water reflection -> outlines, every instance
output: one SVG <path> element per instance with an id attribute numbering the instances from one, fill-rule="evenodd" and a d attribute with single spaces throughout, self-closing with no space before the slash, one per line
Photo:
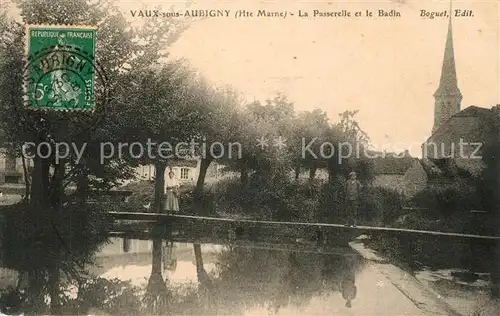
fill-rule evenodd
<path id="1" fill-rule="evenodd" d="M 311 313 L 318 315 L 331 313 L 321 308 L 326 301 L 344 310 L 356 304 L 356 276 L 364 263 L 348 249 L 337 255 L 320 253 L 207 244 L 176 243 L 158 238 L 147 240 L 120 238 L 114 237 L 106 243 L 96 237 L 88 249 L 98 249 L 95 253 L 95 260 L 68 261 L 60 254 L 57 260 L 43 259 L 35 271 L 44 271 L 54 267 L 46 263 L 58 264 L 62 272 L 56 279 L 49 274 L 38 283 L 44 290 L 35 289 L 25 286 L 15 286 L 4 292 L 1 297 L 3 312 L 16 313 L 88 314 L 133 315 L 207 315 L 211 314 L 226 315 L 272 314 Z M 25 261 L 19 261 L 24 265 L 16 267 L 13 258 L 7 261 L 20 272 L 17 284 L 24 284 L 32 275 L 26 274 Z M 70 264 L 81 264 L 75 273 L 66 273 Z M 38 298 L 38 305 L 32 305 L 33 297 Z M 57 297 L 57 309 L 50 307 L 55 305 L 53 299 Z M 33 251 L 29 248 L 21 251 Z M 82 252 L 78 258 L 85 256 Z"/>
<path id="2" fill-rule="evenodd" d="M 99 216 L 98 211 L 89 206 L 75 207 L 70 205 L 56 210 L 42 210 L 35 207 L 26 207 L 20 204 L 13 206 L 7 211 L 2 214 L 3 225 L 2 229 L 1 266 L 17 274 L 16 282 L 2 291 L 0 306 L 6 311 L 12 313 L 22 312 L 37 314 L 44 313 L 59 314 L 63 313 L 63 307 L 73 304 L 71 296 L 66 293 L 70 284 L 77 287 L 84 286 L 87 273 L 86 267 L 93 263 L 92 258 L 101 245 L 107 240 L 105 223 L 101 220 L 97 220 Z"/>
<path id="3" fill-rule="evenodd" d="M 149 312 L 160 314 L 224 314 L 239 315 L 268 313 L 275 314 L 287 313 L 291 310 L 300 310 L 310 305 L 312 299 L 335 294 L 340 297 L 349 291 L 348 286 L 355 287 L 355 274 L 362 266 L 362 261 L 346 249 L 346 256 L 304 252 L 284 251 L 214 245 L 198 245 L 167 242 L 159 243 L 155 241 L 125 240 L 130 245 L 127 254 L 131 260 L 117 267 L 116 262 L 106 254 L 119 248 L 125 242 L 117 237 L 101 251 L 101 263 L 106 271 L 96 276 L 110 279 L 117 278 L 137 286 L 146 288 L 145 297 L 159 303 L 147 306 Z M 150 258 L 140 256 L 145 251 L 152 253 Z M 351 294 L 346 294 L 350 303 L 355 297 Z M 138 257 L 142 258 L 142 262 L 137 261 Z M 117 252 L 115 256 L 124 256 Z"/>

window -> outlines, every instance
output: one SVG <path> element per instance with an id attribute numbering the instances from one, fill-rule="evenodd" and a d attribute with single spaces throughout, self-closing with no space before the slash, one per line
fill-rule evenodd
<path id="1" fill-rule="evenodd" d="M 181 173 L 180 178 L 184 180 L 189 179 L 189 169 L 187 168 L 181 168 Z"/>
<path id="2" fill-rule="evenodd" d="M 7 183 L 20 183 L 20 178 L 22 177 L 15 175 L 5 175 L 4 182 Z"/>

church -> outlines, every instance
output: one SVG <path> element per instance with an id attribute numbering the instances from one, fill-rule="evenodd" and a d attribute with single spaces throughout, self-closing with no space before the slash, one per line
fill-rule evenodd
<path id="1" fill-rule="evenodd" d="M 462 94 L 458 86 L 454 52 L 452 22 L 451 16 L 449 21 L 440 80 L 439 85 L 434 95 L 435 102 L 434 111 L 434 122 L 430 137 L 422 145 L 422 161 L 429 169 L 438 166 L 456 172 L 464 171 L 472 176 L 478 176 L 484 165 L 481 159 L 481 152 L 484 144 L 490 136 L 485 126 L 485 122 L 493 113 L 490 109 L 473 106 L 461 109 Z"/>
<path id="2" fill-rule="evenodd" d="M 449 18 L 440 80 L 438 87 L 433 96 L 435 100 L 433 125 L 430 135 L 422 145 L 422 159 L 414 158 L 408 155 L 403 159 L 395 159 L 387 158 L 375 160 L 374 165 L 375 185 L 388 188 L 394 189 L 403 193 L 405 197 L 411 198 L 426 188 L 435 187 L 442 189 L 457 182 L 468 183 L 480 176 L 485 164 L 481 158 L 483 146 L 491 137 L 485 122 L 492 118 L 493 113 L 491 109 L 472 106 L 462 109 L 462 94 L 458 86 L 453 40 L 452 18 Z"/>

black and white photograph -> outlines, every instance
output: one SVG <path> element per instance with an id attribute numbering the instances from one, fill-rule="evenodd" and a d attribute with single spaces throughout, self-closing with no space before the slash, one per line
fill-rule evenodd
<path id="1" fill-rule="evenodd" d="M 496 0 L 198 0 L 0 0 L 0 315 L 57 315 L 144 316 L 148 315 L 405 316 L 500 316 L 500 2 Z"/>

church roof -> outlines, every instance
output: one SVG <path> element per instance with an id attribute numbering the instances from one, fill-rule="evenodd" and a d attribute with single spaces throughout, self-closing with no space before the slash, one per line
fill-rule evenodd
<path id="1" fill-rule="evenodd" d="M 432 140 L 438 135 L 449 134 L 449 135 L 459 133 L 457 132 L 465 133 L 476 138 L 482 138 L 483 134 L 486 131 L 480 129 L 475 126 L 469 126 L 466 121 L 460 120 L 466 118 L 475 118 L 480 119 L 485 118 L 492 114 L 491 109 L 487 108 L 483 108 L 475 106 L 470 106 L 455 114 L 448 120 L 437 129 L 432 134 L 426 141 L 426 143 Z"/>
<path id="2" fill-rule="evenodd" d="M 436 96 L 441 95 L 451 96 L 452 95 L 457 95 L 461 97 L 460 91 L 457 85 L 457 78 L 455 62 L 453 41 L 453 37 L 451 16 L 450 14 L 448 29 L 444 54 L 441 75 L 439 86 L 437 90 L 434 95 Z"/>
<path id="3" fill-rule="evenodd" d="M 490 114 L 490 109 L 486 108 L 483 108 L 475 106 L 470 106 L 452 116 L 455 117 L 475 117 L 486 116 Z"/>

